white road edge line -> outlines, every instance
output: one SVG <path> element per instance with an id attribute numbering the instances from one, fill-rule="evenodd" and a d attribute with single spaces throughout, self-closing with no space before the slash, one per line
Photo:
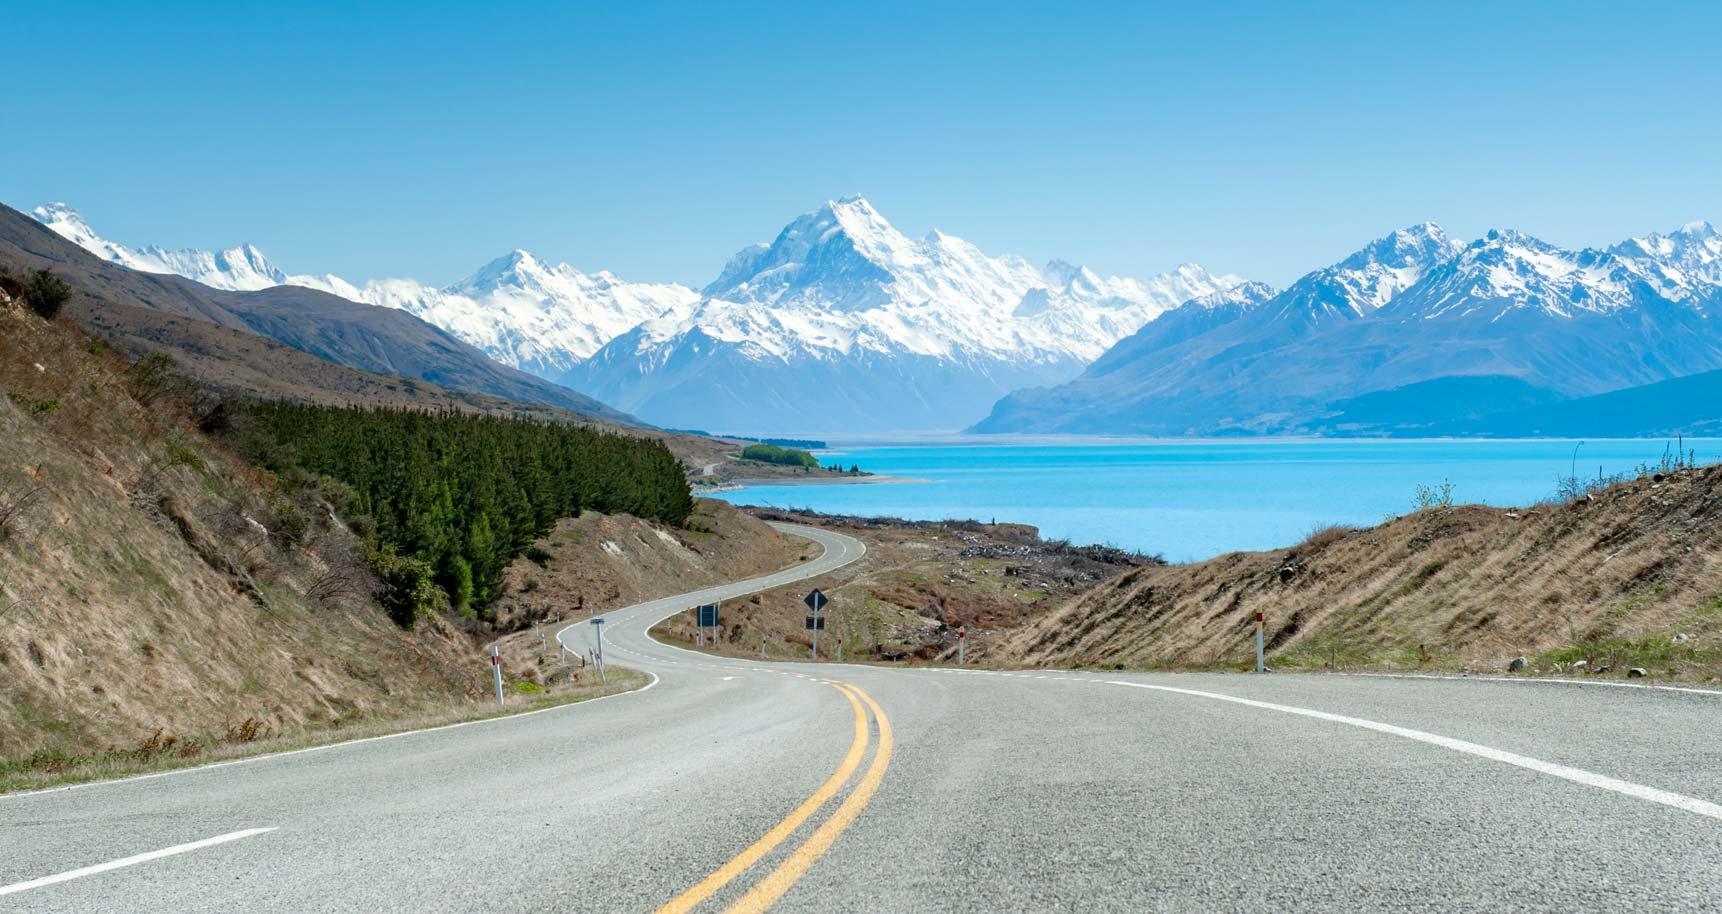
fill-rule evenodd
<path id="1" fill-rule="evenodd" d="M 247 829 L 145 853 L 23 882 L 0 886 L 0 896 L 31 890 L 80 878 L 242 839 L 273 831 L 276 827 L 264 827 Z"/>
<path id="2" fill-rule="evenodd" d="M 1110 679 L 1109 684 L 1173 693 L 1216 700 L 1338 723 L 1388 734 L 1507 764 L 1641 800 L 1667 806 L 1722 821 L 1722 805 L 1677 793 L 1622 780 L 1586 770 L 1546 761 L 1453 738 L 1355 717 L 1203 691 Z"/>
<path id="3" fill-rule="evenodd" d="M 1660 692 L 1673 692 L 1722 698 L 1722 690 L 1647 683 L 1637 683 L 1552 677 L 1535 677 L 1515 678 L 1503 676 L 1477 675 L 1457 675 L 1422 673 L 1343 673 L 1339 675 L 1377 678 L 1418 679 L 1449 681 L 1520 684 L 1556 684 L 1616 688 Z"/>
<path id="4" fill-rule="evenodd" d="M 324 744 L 164 771 L 110 779 L 71 784 L 20 792 L 0 793 L 0 802 L 13 799 L 148 780 L 172 776 L 192 774 L 239 765 L 267 761 L 321 751 L 332 750 L 381 741 L 519 719 L 552 712 L 587 706 L 596 702 L 640 694 L 659 684 L 659 676 L 644 670 L 651 679 L 646 685 L 636 689 L 550 707 L 486 718 Z"/>

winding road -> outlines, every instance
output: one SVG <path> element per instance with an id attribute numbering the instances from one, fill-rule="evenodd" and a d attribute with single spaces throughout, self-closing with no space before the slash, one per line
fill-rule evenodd
<path id="1" fill-rule="evenodd" d="M 1722 693 L 1535 681 L 1350 676 L 1011 672 L 748 661 L 712 657 L 650 640 L 649 625 L 688 606 L 796 583 L 860 558 L 862 543 L 826 529 L 780 528 L 821 542 L 825 554 L 775 574 L 613 611 L 604 616 L 608 659 L 652 674 L 645 690 L 514 717 L 78 788 L 0 797 L 0 912 L 411 912 L 1432 911 L 1722 911 Z M 557 636 L 584 653 L 593 627 L 581 620 Z"/>

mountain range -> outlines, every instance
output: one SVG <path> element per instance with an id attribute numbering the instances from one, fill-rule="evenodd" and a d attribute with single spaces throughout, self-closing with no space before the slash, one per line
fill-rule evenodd
<path id="1" fill-rule="evenodd" d="M 861 196 L 832 201 L 792 221 L 773 240 L 737 252 L 717 279 L 698 292 L 676 284 L 628 283 L 606 272 L 587 275 L 565 264 L 552 266 L 519 249 L 449 286 L 433 287 L 413 280 L 385 279 L 356 284 L 333 275 L 287 275 L 250 244 L 219 252 L 128 247 L 101 237 L 65 203 L 38 207 L 37 220 L 97 256 L 139 271 L 177 274 L 219 289 L 246 290 L 281 284 L 313 288 L 359 302 L 404 310 L 468 342 L 495 360 L 585 392 L 659 425 L 816 433 L 945 431 L 983 414 L 1001 396 L 1018 387 L 1066 381 L 1118 340 L 1182 301 L 1236 287 L 1244 281 L 1189 264 L 1147 280 L 1107 277 L 1059 260 L 1038 268 L 1016 256 L 991 257 L 958 237 L 936 231 L 914 240 L 897 231 Z"/>
<path id="2" fill-rule="evenodd" d="M 1515 231 L 1493 231 L 1468 244 L 1455 244 L 1433 223 L 1398 231 L 1268 297 L 1258 288 L 1211 315 L 1215 301 L 1192 300 L 1126 339 L 1069 383 L 1014 392 L 972 429 L 978 432 L 1088 433 L 1161 435 L 1466 433 L 1470 420 L 1722 369 L 1722 237 L 1708 223 L 1694 223 L 1670 234 L 1634 239 L 1602 249 L 1567 250 Z M 1165 332 L 1189 323 L 1199 332 Z"/>
<path id="3" fill-rule="evenodd" d="M 449 406 L 449 390 L 487 396 L 519 404 L 540 404 L 619 424 L 638 425 L 638 420 L 574 391 L 499 363 L 447 332 L 404 311 L 359 303 L 314 289 L 281 284 L 255 290 L 219 289 L 165 272 L 124 266 L 126 254 L 160 259 L 154 248 L 138 253 L 114 246 L 103 251 L 90 251 L 86 239 L 68 238 L 18 211 L 0 205 L 0 267 L 14 274 L 45 268 L 57 273 L 75 291 L 66 309 L 72 318 L 135 353 L 165 353 L 217 386 L 277 397 L 311 391 L 337 394 L 348 400 L 387 398 L 396 403 Z M 501 404 L 482 399 L 456 401 L 488 410 Z M 181 262 L 224 262 L 224 258 L 191 256 Z"/>
<path id="4" fill-rule="evenodd" d="M 139 271 L 177 274 L 226 291 L 295 285 L 416 315 L 491 357 L 665 426 L 823 435 L 947 431 L 973 421 L 973 432 L 1193 435 L 1282 434 L 1504 434 L 1543 407 L 1722 369 L 1722 235 L 1702 222 L 1600 248 L 1566 249 L 1508 229 L 1462 244 L 1431 222 L 1393 232 L 1281 289 L 1188 264 L 1148 280 L 1108 277 L 1059 260 L 1038 267 L 1016 256 L 994 256 L 939 230 L 914 239 L 898 231 L 863 197 L 832 200 L 790 222 L 772 240 L 740 250 L 704 288 L 624 281 L 606 272 L 587 274 L 516 249 L 448 287 L 392 278 L 356 284 L 331 275 L 287 275 L 249 244 L 218 252 L 127 247 L 103 238 L 61 203 L 37 209 L 36 219 L 98 257 Z"/>

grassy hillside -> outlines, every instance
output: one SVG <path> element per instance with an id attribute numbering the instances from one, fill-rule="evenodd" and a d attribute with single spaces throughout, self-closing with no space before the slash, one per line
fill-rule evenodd
<path id="1" fill-rule="evenodd" d="M 0 743 L 9 764 L 54 765 L 88 751 L 114 748 L 163 751 L 162 739 L 194 754 L 223 739 L 409 713 L 460 701 L 480 688 L 470 640 L 438 620 L 407 633 L 391 623 L 370 598 L 376 583 L 358 556 L 359 543 L 317 503 L 286 499 L 269 479 L 200 436 L 129 362 L 62 322 L 50 323 L 17 308 L 0 306 L 0 618 Z"/>
<path id="2" fill-rule="evenodd" d="M 493 631 L 515 628 L 565 608 L 519 597 L 532 591 L 512 569 L 556 560 L 572 570 L 593 568 L 615 551 L 603 543 L 539 539 L 561 512 L 606 505 L 685 521 L 692 506 L 678 463 L 660 443 L 540 418 L 409 413 L 236 402 L 201 390 L 158 357 L 135 361 L 64 319 L 46 320 L 19 304 L 17 282 L 0 280 L 0 790 L 200 760 L 494 712 L 487 665 L 478 653 Z M 428 553 L 419 579 L 398 572 L 421 548 L 420 533 L 467 561 L 514 565 L 480 578 L 508 617 L 498 626 L 450 612 Z M 571 701 L 645 681 L 624 674 L 599 687 L 571 667 L 546 668 L 535 647 L 505 643 L 503 668 L 518 701 Z M 276 472 L 249 462 L 212 434 L 241 434 L 273 442 Z M 710 551 L 696 578 L 727 576 L 723 563 L 752 547 L 689 545 L 682 552 Z M 405 586 L 431 610 L 405 620 L 390 611 Z M 450 522 L 438 525 L 419 497 L 432 489 Z M 709 533 L 695 517 L 684 536 L 730 543 L 733 538 Z M 280 421 L 246 424 L 252 409 Z M 429 485 L 399 490 L 389 480 Z M 650 530 L 647 520 L 613 519 Z"/>
<path id="3" fill-rule="evenodd" d="M 1254 613 L 1265 612 L 1268 657 L 1273 666 L 1356 669 L 1505 671 L 1514 657 L 1527 655 L 1529 670 L 1618 676 L 1641 666 L 1653 677 L 1710 680 L 1722 673 L 1722 466 L 1653 472 L 1563 502 L 1510 510 L 1476 506 L 1434 507 L 1367 529 L 1329 528 L 1293 547 L 1265 552 L 1230 553 L 1201 563 L 1136 569 L 1027 625 L 1002 644 L 990 659 L 1006 664 L 1113 665 L 1147 668 L 1245 667 L 1253 662 Z"/>

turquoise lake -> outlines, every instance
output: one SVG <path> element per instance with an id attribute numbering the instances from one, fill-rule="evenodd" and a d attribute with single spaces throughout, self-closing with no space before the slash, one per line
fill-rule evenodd
<path id="1" fill-rule="evenodd" d="M 1274 548 L 1295 543 L 1317 526 L 1330 523 L 1371 524 L 1412 509 L 1415 486 L 1451 481 L 1454 501 L 1513 507 L 1551 498 L 1576 461 L 1579 476 L 1628 472 L 1643 463 L 1655 464 L 1674 443 L 1657 440 L 1403 441 L 1277 440 L 1003 445 L 962 442 L 931 445 L 832 447 L 822 462 L 856 463 L 874 473 L 924 481 L 849 485 L 754 486 L 717 494 L 736 503 L 927 520 L 970 518 L 1034 524 L 1047 537 L 1137 549 L 1180 561 L 1206 558 L 1226 551 Z M 1722 460 L 1722 439 L 1688 439 L 1685 444 L 1704 463 Z"/>

